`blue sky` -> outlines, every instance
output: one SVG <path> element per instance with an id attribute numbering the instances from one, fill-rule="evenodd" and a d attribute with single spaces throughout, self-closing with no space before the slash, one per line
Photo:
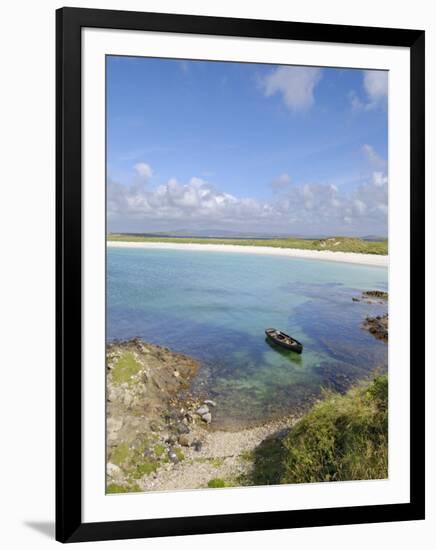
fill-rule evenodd
<path id="1" fill-rule="evenodd" d="M 387 235 L 387 72 L 360 70 L 120 57 L 107 57 L 107 130 L 108 226 L 110 231 L 202 231 L 210 229 L 221 231 L 309 235 L 322 234 Z"/>

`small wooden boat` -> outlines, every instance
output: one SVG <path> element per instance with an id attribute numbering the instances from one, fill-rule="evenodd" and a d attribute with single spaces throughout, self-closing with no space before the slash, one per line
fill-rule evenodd
<path id="1" fill-rule="evenodd" d="M 265 330 L 266 336 L 273 342 L 278 345 L 285 348 L 293 351 L 297 353 L 301 354 L 303 350 L 303 346 L 300 342 L 279 330 L 271 328 Z"/>

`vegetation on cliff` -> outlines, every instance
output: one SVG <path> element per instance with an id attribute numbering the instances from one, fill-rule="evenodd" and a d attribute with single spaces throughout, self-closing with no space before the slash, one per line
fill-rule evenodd
<path id="1" fill-rule="evenodd" d="M 388 383 L 387 376 L 381 375 L 368 383 L 356 386 L 343 395 L 327 392 L 323 400 L 318 402 L 283 436 L 272 437 L 265 440 L 253 453 L 253 470 L 244 483 L 253 485 L 287 483 L 300 483 L 378 479 L 385 479 L 388 475 Z"/>

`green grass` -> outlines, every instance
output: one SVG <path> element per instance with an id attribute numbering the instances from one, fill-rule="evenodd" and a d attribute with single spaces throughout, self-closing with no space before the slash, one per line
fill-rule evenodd
<path id="1" fill-rule="evenodd" d="M 110 456 L 110 462 L 111 462 L 119 466 L 123 464 L 128 459 L 129 455 L 129 445 L 124 442 L 118 445 L 111 451 Z"/>
<path id="2" fill-rule="evenodd" d="M 127 442 L 119 443 L 115 448 L 111 450 L 109 457 L 109 461 L 121 467 L 127 479 L 136 480 L 141 478 L 145 475 L 149 475 L 157 470 L 160 464 L 169 462 L 165 455 L 165 447 L 160 444 L 156 444 L 152 447 L 156 459 L 144 456 L 144 454 L 149 448 L 150 443 L 148 438 L 144 438 L 142 444 L 135 448 L 131 448 Z"/>
<path id="3" fill-rule="evenodd" d="M 109 234 L 107 237 L 108 241 L 135 242 L 155 242 L 176 243 L 199 244 L 229 244 L 243 246 L 264 246 L 278 248 L 291 248 L 313 250 L 325 250 L 362 253 L 384 255 L 388 254 L 388 241 L 366 241 L 358 238 L 342 237 L 334 237 L 327 239 L 318 239 L 314 240 L 295 238 L 269 239 L 231 239 L 209 238 L 198 237 L 188 238 L 131 235 L 127 234 Z"/>
<path id="4" fill-rule="evenodd" d="M 262 442 L 252 453 L 253 467 L 251 472 L 239 480 L 242 485 L 288 484 L 316 482 L 379 479 L 387 479 L 388 473 L 388 377 L 383 375 L 351 389 L 344 395 L 327 391 L 323 400 L 315 404 L 289 432 L 284 438 L 269 438 Z"/>
<path id="5" fill-rule="evenodd" d="M 165 454 L 166 448 L 165 446 L 161 444 L 157 444 L 154 448 L 154 452 L 157 457 L 160 457 Z"/>
<path id="6" fill-rule="evenodd" d="M 252 453 L 253 468 L 251 472 L 240 480 L 242 485 L 253 485 L 257 486 L 264 485 L 274 485 L 282 483 L 283 466 L 283 462 L 285 458 L 285 450 L 281 440 L 274 438 L 266 438 Z"/>
<path id="7" fill-rule="evenodd" d="M 124 493 L 133 492 L 139 492 L 142 490 L 141 489 L 137 484 L 121 485 L 113 483 L 107 486 L 106 494 L 111 494 Z"/>
<path id="8" fill-rule="evenodd" d="M 149 475 L 157 470 L 158 466 L 158 463 L 153 461 L 145 460 L 144 461 L 136 465 L 136 467 L 133 471 L 131 476 L 135 479 L 139 479 L 143 477 L 145 475 Z"/>
<path id="9" fill-rule="evenodd" d="M 223 479 L 219 478 L 214 478 L 209 481 L 207 485 L 210 488 L 223 488 L 228 487 L 227 483 Z"/>
<path id="10" fill-rule="evenodd" d="M 239 456 L 239 457 L 242 461 L 251 462 L 254 460 L 254 455 L 252 451 L 250 450 L 245 450 L 247 451 L 242 451 Z"/>
<path id="11" fill-rule="evenodd" d="M 328 481 L 383 479 L 387 478 L 388 472 L 388 382 L 386 376 L 379 376 L 368 385 L 356 387 L 343 396 L 329 393 L 324 400 L 316 404 L 291 431 L 283 443 L 284 448 L 283 469 L 281 476 L 281 483 L 294 483 Z"/>
<path id="12" fill-rule="evenodd" d="M 115 384 L 130 383 L 133 376 L 139 372 L 141 365 L 137 361 L 134 356 L 132 352 L 125 352 L 118 360 L 114 365 L 112 369 L 112 380 Z"/>
<path id="13" fill-rule="evenodd" d="M 174 451 L 179 462 L 183 461 L 185 458 L 185 456 L 183 452 L 180 448 L 175 448 Z"/>

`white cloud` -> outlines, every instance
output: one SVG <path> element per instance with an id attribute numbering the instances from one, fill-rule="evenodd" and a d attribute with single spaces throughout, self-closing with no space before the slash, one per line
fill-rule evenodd
<path id="1" fill-rule="evenodd" d="M 385 175 L 381 172 L 373 172 L 372 176 L 373 178 L 373 184 L 377 187 L 382 187 L 388 184 L 388 179 L 386 175 Z"/>
<path id="2" fill-rule="evenodd" d="M 364 103 L 360 100 L 358 96 L 354 90 L 351 90 L 349 94 L 349 98 L 351 106 L 353 111 L 358 111 L 364 108 Z"/>
<path id="3" fill-rule="evenodd" d="M 137 231 L 186 228 L 197 229 L 218 228 L 245 231 L 315 234 L 321 233 L 328 234 L 352 233 L 357 234 L 374 233 L 387 234 L 388 177 L 384 171 L 372 169 L 373 163 L 380 164 L 372 148 L 366 146 L 365 152 L 369 157 L 370 170 L 364 183 L 350 193 L 343 189 L 347 186 L 337 186 L 333 184 L 307 183 L 288 185 L 291 180 L 288 174 L 283 174 L 277 178 L 282 186 L 279 193 L 270 200 L 263 200 L 247 197 L 238 197 L 220 190 L 202 178 L 194 177 L 184 183 L 174 178 L 156 187 L 151 186 L 145 177 L 127 186 L 108 179 L 108 218 L 110 230 L 128 231 L 133 229 Z"/>
<path id="4" fill-rule="evenodd" d="M 386 160 L 381 157 L 375 150 L 371 145 L 364 144 L 361 149 L 362 152 L 371 169 L 376 170 L 383 172 L 386 171 L 387 165 Z"/>
<path id="5" fill-rule="evenodd" d="M 365 98 L 359 97 L 354 90 L 350 92 L 349 97 L 352 109 L 355 111 L 364 110 L 368 111 L 385 105 L 388 97 L 388 72 L 380 70 L 365 70 L 363 73 L 363 87 Z"/>
<path id="6" fill-rule="evenodd" d="M 142 178 L 146 179 L 147 181 L 152 175 L 152 170 L 151 168 L 148 164 L 141 162 L 136 164 L 135 165 L 134 167 L 137 174 L 138 175 Z"/>
<path id="7" fill-rule="evenodd" d="M 269 97 L 277 93 L 282 94 L 284 102 L 288 109 L 294 112 L 307 110 L 314 104 L 314 90 L 321 78 L 322 74 L 321 69 L 313 67 L 294 67 L 285 66 L 275 69 L 261 79 L 260 83 L 265 95 Z"/>
<path id="8" fill-rule="evenodd" d="M 291 183 L 291 179 L 288 173 L 283 173 L 272 180 L 271 185 L 272 189 L 275 191 L 279 191 L 287 188 Z"/>
<path id="9" fill-rule="evenodd" d="M 387 97 L 388 93 L 388 72 L 379 70 L 365 70 L 363 80 L 364 88 L 370 102 L 375 103 Z"/>
<path id="10" fill-rule="evenodd" d="M 366 205 L 363 201 L 359 199 L 355 199 L 353 205 L 359 215 L 364 214 L 366 211 Z"/>

